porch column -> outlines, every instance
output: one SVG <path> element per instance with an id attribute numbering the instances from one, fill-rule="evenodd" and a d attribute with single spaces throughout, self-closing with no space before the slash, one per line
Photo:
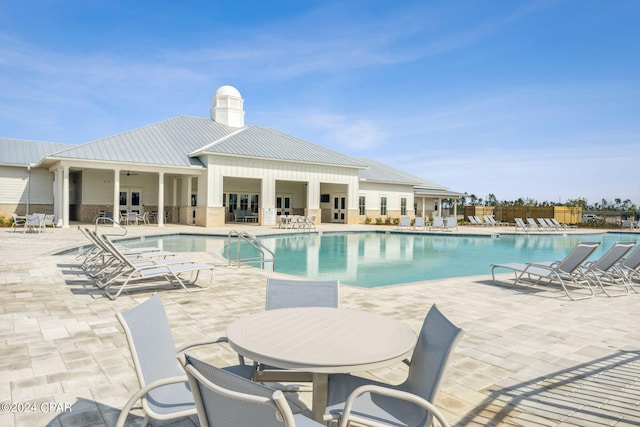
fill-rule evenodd
<path id="1" fill-rule="evenodd" d="M 454 203 L 454 216 L 458 217 L 457 216 L 457 202 L 458 198 L 457 197 L 453 199 Z"/>
<path id="2" fill-rule="evenodd" d="M 438 210 L 437 208 L 438 216 L 441 217 L 442 217 L 442 199 L 440 198 L 438 198 Z"/>
<path id="3" fill-rule="evenodd" d="M 114 172 L 113 199 L 113 203 L 112 218 L 114 222 L 114 228 L 120 221 L 120 208 L 119 210 L 120 202 L 120 169 L 115 169 Z"/>
<path id="4" fill-rule="evenodd" d="M 164 227 L 164 172 L 159 172 L 158 191 L 158 208 L 157 221 L 158 227 Z"/>
<path id="5" fill-rule="evenodd" d="M 69 228 L 69 167 L 63 165 L 62 176 L 63 174 L 62 185 L 62 210 L 63 224 L 63 228 Z"/>

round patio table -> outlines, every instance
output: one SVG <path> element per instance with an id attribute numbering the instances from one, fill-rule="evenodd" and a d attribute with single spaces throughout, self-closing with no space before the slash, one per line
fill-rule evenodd
<path id="1" fill-rule="evenodd" d="M 337 308 L 306 307 L 271 310 L 250 315 L 231 324 L 227 330 L 227 337 L 232 348 L 241 355 L 262 363 L 280 368 L 311 372 L 313 376 L 313 394 L 312 409 L 315 420 L 322 421 L 327 399 L 328 374 L 358 372 L 384 367 L 402 361 L 413 349 L 416 342 L 416 334 L 409 326 L 397 320 L 369 312 Z"/>

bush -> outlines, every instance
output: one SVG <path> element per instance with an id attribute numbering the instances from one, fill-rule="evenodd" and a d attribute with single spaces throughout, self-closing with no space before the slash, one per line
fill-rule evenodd
<path id="1" fill-rule="evenodd" d="M 389 217 L 386 217 L 384 221 L 385 225 L 389 225 L 391 224 L 391 220 L 393 220 Z"/>
<path id="2" fill-rule="evenodd" d="M 383 223 L 383 219 L 379 217 L 374 221 L 376 221 L 376 225 L 382 225 Z"/>
<path id="3" fill-rule="evenodd" d="M 367 224 L 371 224 L 372 220 L 372 218 L 367 216 L 365 219 L 365 223 Z"/>
<path id="4" fill-rule="evenodd" d="M 393 218 L 393 220 L 392 221 L 394 225 L 399 225 L 400 221 L 400 218 Z"/>

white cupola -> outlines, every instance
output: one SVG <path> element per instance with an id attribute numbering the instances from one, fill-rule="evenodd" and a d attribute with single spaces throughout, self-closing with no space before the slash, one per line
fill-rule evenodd
<path id="1" fill-rule="evenodd" d="M 243 104 L 244 102 L 238 90 L 231 86 L 226 85 L 217 89 L 217 90 L 212 100 L 211 115 L 211 119 L 222 124 L 233 127 L 244 127 L 244 115 Z"/>

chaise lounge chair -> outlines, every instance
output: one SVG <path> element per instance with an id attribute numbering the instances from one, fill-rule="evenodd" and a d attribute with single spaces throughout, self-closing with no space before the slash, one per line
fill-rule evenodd
<path id="1" fill-rule="evenodd" d="M 616 264 L 635 246 L 636 242 L 616 242 L 601 258 L 595 261 L 585 263 L 581 268 L 583 274 L 595 284 L 600 287 L 607 296 L 619 296 L 628 294 L 629 290 L 625 278 L 616 273 Z M 622 291 L 619 293 L 610 294 L 607 288 L 611 285 L 621 287 Z"/>
<path id="2" fill-rule="evenodd" d="M 413 230 L 415 230 L 419 229 L 424 230 L 425 228 L 425 222 L 424 217 L 420 216 L 417 216 L 414 221 L 413 228 Z"/>
<path id="3" fill-rule="evenodd" d="M 103 235 L 103 240 L 107 246 L 118 259 L 122 266 L 118 273 L 109 277 L 108 281 L 99 283 L 105 290 L 105 295 L 114 301 L 131 282 L 142 280 L 160 279 L 181 287 L 188 292 L 194 291 L 190 289 L 185 285 L 190 284 L 198 286 L 198 290 L 204 290 L 208 288 L 213 281 L 214 271 L 216 267 L 214 265 L 201 263 L 186 260 L 153 260 L 151 259 L 140 262 L 136 262 L 123 255 L 107 237 Z M 196 281 L 202 271 L 210 271 L 209 286 L 204 286 L 197 285 Z M 116 293 L 112 293 L 111 289 L 115 287 L 117 283 L 121 283 Z M 190 276 L 187 280 L 182 276 L 186 274 Z"/>
<path id="4" fill-rule="evenodd" d="M 400 217 L 400 221 L 398 225 L 398 229 L 402 229 L 404 228 L 409 229 L 410 227 L 410 217 L 406 215 L 404 215 Z"/>
<path id="5" fill-rule="evenodd" d="M 584 275 L 581 269 L 582 265 L 593 252 L 600 246 L 601 242 L 581 242 L 561 261 L 546 263 L 522 263 L 492 264 L 491 269 L 493 281 L 496 282 L 495 277 L 495 269 L 498 268 L 513 270 L 516 276 L 515 284 L 520 283 L 525 278 L 533 282 L 533 286 L 543 281 L 549 284 L 555 282 L 559 283 L 566 294 L 572 300 L 584 299 L 593 297 L 594 292 L 590 284 L 590 280 Z M 587 295 L 577 296 L 572 295 L 569 290 L 568 286 L 588 291 Z"/>

